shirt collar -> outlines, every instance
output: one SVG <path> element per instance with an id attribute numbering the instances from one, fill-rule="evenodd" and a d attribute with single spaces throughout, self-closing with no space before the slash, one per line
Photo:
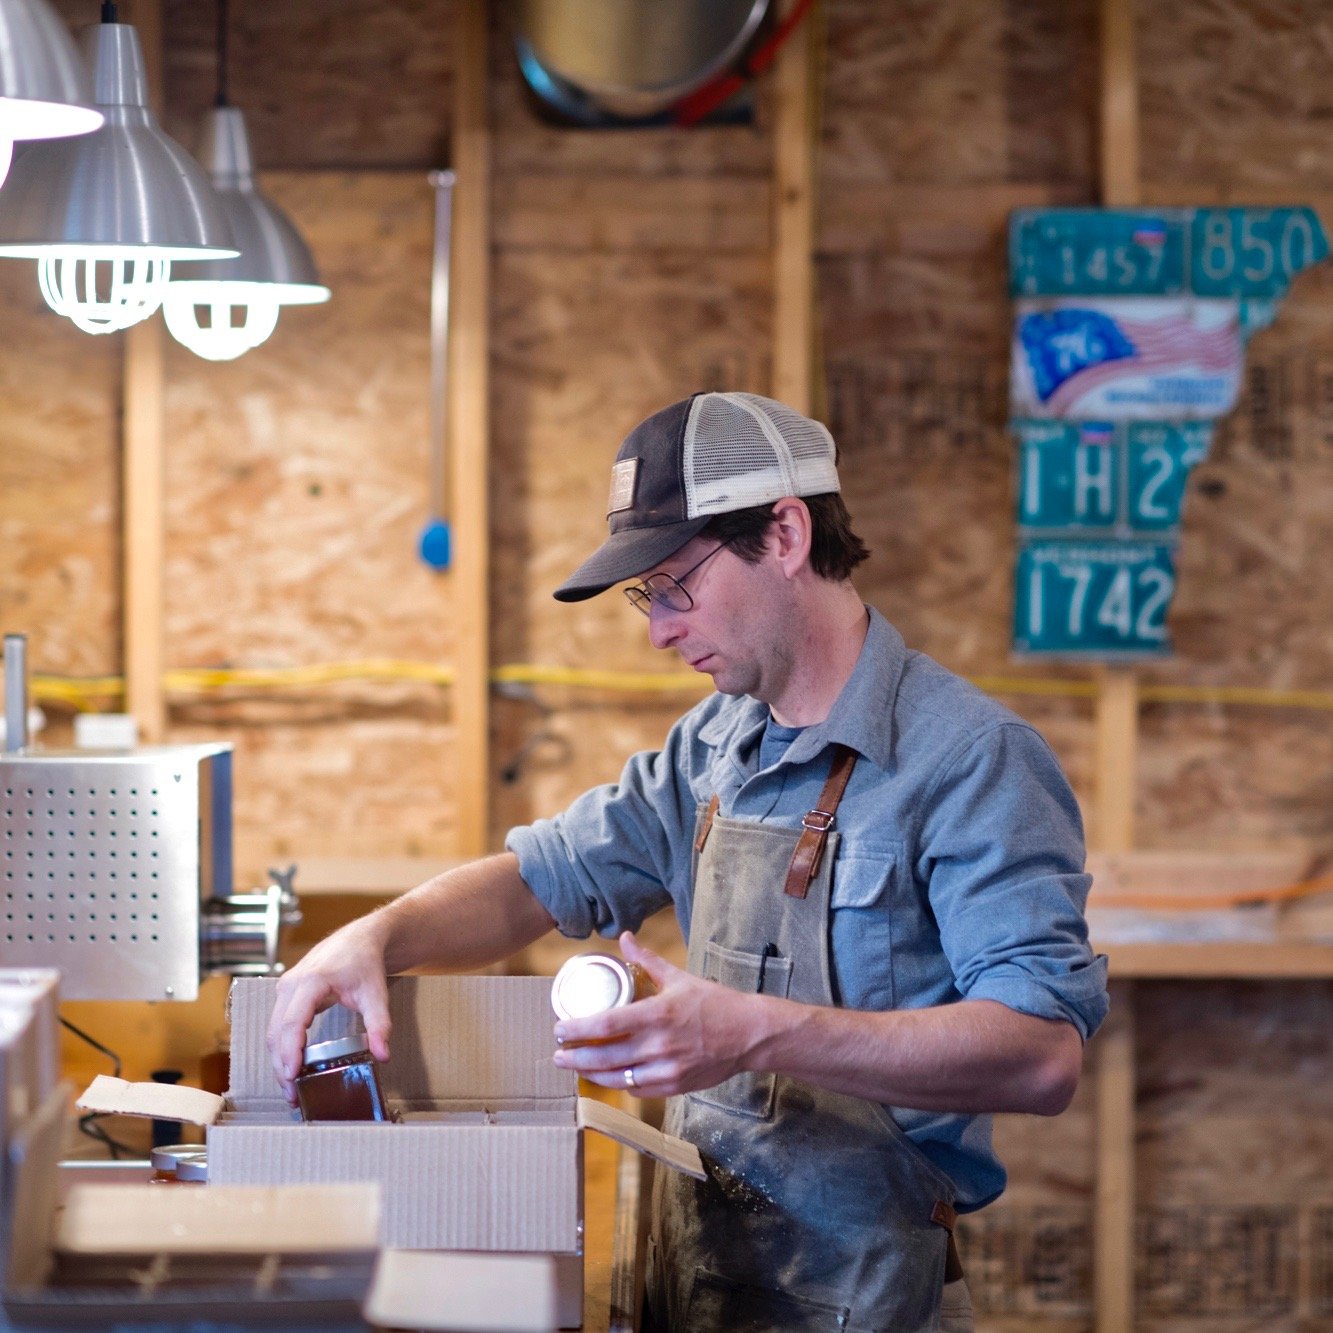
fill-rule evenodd
<path id="1" fill-rule="evenodd" d="M 867 608 L 869 615 L 868 633 L 852 673 L 824 722 L 806 727 L 791 745 L 783 759 L 800 763 L 815 757 L 826 746 L 837 743 L 845 744 L 884 770 L 890 766 L 893 747 L 893 709 L 908 652 L 901 634 L 874 608 Z M 748 696 L 736 700 L 732 707 L 720 710 L 699 729 L 702 742 L 725 747 L 734 766 L 741 770 L 739 754 L 755 743 L 769 716 L 768 706 Z"/>
<path id="2" fill-rule="evenodd" d="M 867 608 L 869 615 L 868 633 L 852 673 L 824 721 L 807 727 L 788 749 L 787 758 L 799 762 L 815 757 L 824 746 L 844 744 L 885 770 L 890 766 L 893 749 L 893 708 L 907 658 L 906 644 L 900 634 L 875 608 Z"/>

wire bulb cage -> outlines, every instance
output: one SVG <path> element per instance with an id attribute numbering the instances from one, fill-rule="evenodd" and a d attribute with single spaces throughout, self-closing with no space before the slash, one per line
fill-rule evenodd
<path id="1" fill-rule="evenodd" d="M 171 259 L 140 250 L 73 247 L 41 256 L 38 262 L 38 279 L 41 292 L 49 307 L 89 334 L 104 334 L 123 330 L 151 316 L 162 303 L 170 275 Z"/>
<path id="2" fill-rule="evenodd" d="M 262 344 L 276 329 L 281 304 L 279 294 L 270 283 L 195 280 L 170 284 L 163 303 L 163 317 L 169 331 L 177 341 L 200 357 L 214 361 L 229 361 Z"/>

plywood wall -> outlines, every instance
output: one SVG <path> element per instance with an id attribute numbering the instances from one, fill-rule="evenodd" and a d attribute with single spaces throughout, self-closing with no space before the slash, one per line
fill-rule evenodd
<path id="1" fill-rule="evenodd" d="M 329 307 L 289 312 L 268 347 L 230 366 L 210 366 L 173 347 L 168 358 L 167 660 L 172 666 L 297 664 L 378 656 L 450 662 L 450 582 L 427 574 L 411 552 L 426 507 L 427 315 L 431 197 L 423 173 L 445 159 L 451 67 L 449 6 L 422 0 L 340 6 L 233 4 L 230 94 L 244 108 L 267 186 L 308 232 L 336 293 Z M 964 673 L 1007 673 L 1012 450 L 1006 431 L 1005 218 L 1015 206 L 1094 199 L 1096 6 L 1086 3 L 893 5 L 837 0 L 827 6 L 818 229 L 824 403 L 842 448 L 849 501 L 874 552 L 861 584 L 913 642 Z M 752 125 L 681 131 L 578 132 L 539 123 L 520 88 L 500 11 L 491 60 L 495 180 L 492 327 L 494 662 L 667 669 L 613 597 L 562 608 L 547 593 L 600 534 L 606 463 L 623 431 L 652 409 L 705 383 L 764 389 L 769 382 L 772 108 L 761 84 Z M 1306 276 L 1249 351 L 1247 393 L 1190 494 L 1173 626 L 1178 656 L 1146 673 L 1148 680 L 1318 689 L 1333 665 L 1327 582 L 1319 574 L 1333 513 L 1333 279 L 1325 269 Z M 448 692 L 432 687 L 373 684 L 243 699 L 172 700 L 172 724 L 179 738 L 234 730 L 240 744 L 239 826 L 248 876 L 272 855 L 449 854 L 453 806 Z M 1333 165 L 1317 126 L 1325 95 L 1314 58 L 1330 22 L 1322 8 L 1248 2 L 1155 8 L 1139 17 L 1145 194 L 1181 202 L 1252 198 L 1324 199 Z M 15 347 L 5 466 L 21 470 L 4 515 L 49 514 L 6 547 L 18 596 L 42 606 L 27 622 L 41 671 L 113 670 L 117 663 L 117 349 L 57 329 L 10 265 Z M 1148 845 L 1250 844 L 1327 837 L 1333 730 L 1308 711 L 1176 704 L 1145 708 L 1139 814 Z M 613 776 L 626 749 L 658 740 L 673 711 L 632 696 L 551 693 L 497 701 L 494 842 L 511 822 L 556 809 L 589 783 Z M 166 4 L 166 125 L 190 142 L 216 78 L 210 6 Z M 1084 798 L 1092 792 L 1091 723 L 1085 702 L 1010 699 L 1051 736 Z M 77 447 L 90 466 L 49 485 L 63 452 Z M 535 739 L 517 781 L 498 776 Z M 78 386 L 65 395 L 39 391 L 47 376 Z M 1278 738 L 1259 767 L 1250 758 L 1264 737 Z"/>
<path id="2" fill-rule="evenodd" d="M 375 657 L 449 664 L 456 653 L 449 579 L 427 573 L 412 551 L 427 506 L 428 298 L 432 198 L 424 173 L 444 161 L 452 70 L 452 12 L 445 0 L 233 1 L 232 100 L 246 111 L 265 185 L 307 234 L 335 297 L 327 307 L 287 312 L 269 345 L 226 367 L 168 349 L 166 658 L 170 666 L 290 667 Z M 819 173 L 818 267 L 827 417 L 841 445 L 849 503 L 873 552 L 861 586 L 912 642 L 963 673 L 1079 677 L 1076 671 L 1008 661 L 1013 451 L 1007 436 L 1005 220 L 1015 206 L 1095 202 L 1097 4 L 1092 0 L 828 0 Z M 752 124 L 683 131 L 578 132 L 539 123 L 526 102 L 497 16 L 490 72 L 493 146 L 491 561 L 494 663 L 669 670 L 618 596 L 559 607 L 548 592 L 600 538 L 608 464 L 621 435 L 646 413 L 703 385 L 765 390 L 770 377 L 772 105 L 761 84 Z M 1141 985 L 1141 1327 L 1208 1328 L 1224 1313 L 1273 1329 L 1333 1317 L 1333 1149 L 1326 986 Z M 226 738 L 236 744 L 238 857 L 242 881 L 303 856 L 450 856 L 461 783 L 492 783 L 494 844 L 510 824 L 555 811 L 591 783 L 614 779 L 629 751 L 658 742 L 691 695 L 650 697 L 545 686 L 496 698 L 491 774 L 458 771 L 448 690 L 406 682 L 362 681 L 331 687 L 171 698 L 170 739 Z M 1327 691 L 1333 663 L 1333 269 L 1306 274 L 1248 352 L 1246 393 L 1190 492 L 1173 628 L 1178 653 L 1147 680 Z M 0 621 L 32 636 L 34 669 L 60 675 L 119 669 L 119 347 L 78 334 L 42 310 L 28 265 L 0 260 Z M 1332 12 L 1317 0 L 1196 0 L 1138 8 L 1144 194 L 1157 202 L 1314 202 L 1333 228 Z M 1144 708 L 1138 815 L 1143 844 L 1187 848 L 1333 841 L 1333 727 L 1325 710 L 1156 703 Z M 968 1261 L 988 1328 L 1089 1327 L 1092 1105 L 1086 1089 L 1062 1120 L 999 1125 L 1014 1182 L 1005 1201 L 967 1224 Z M 167 127 L 189 142 L 213 95 L 212 6 L 172 0 L 165 5 Z M 1084 799 L 1093 791 L 1092 724 L 1086 700 L 1009 698 L 1050 737 Z M 151 1061 L 189 1062 L 215 1023 L 116 1016 Z M 316 907 L 306 939 L 336 923 L 338 911 Z M 86 21 L 85 4 L 61 0 L 66 17 Z"/>

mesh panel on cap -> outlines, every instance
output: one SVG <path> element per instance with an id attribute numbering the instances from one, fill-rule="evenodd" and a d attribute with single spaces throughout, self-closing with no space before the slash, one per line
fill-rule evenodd
<path id="1" fill-rule="evenodd" d="M 834 461 L 834 444 L 827 429 L 778 402 L 756 395 L 740 393 L 710 393 L 697 398 L 686 428 L 683 458 L 688 517 L 735 511 L 792 495 L 816 495 L 840 490 Z"/>

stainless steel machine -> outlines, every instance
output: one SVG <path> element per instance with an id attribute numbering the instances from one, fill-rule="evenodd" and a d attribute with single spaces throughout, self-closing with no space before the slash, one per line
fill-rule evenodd
<path id="1" fill-rule="evenodd" d="M 145 747 L 123 750 L 47 750 L 28 745 L 26 640 L 18 634 L 4 637 L 6 748 L 0 752 L 0 888 L 4 899 L 0 931 L 0 966 L 56 967 L 63 999 L 194 1000 L 202 977 L 214 974 L 257 975 L 276 973 L 282 930 L 300 921 L 292 870 L 274 872 L 267 887 L 239 894 L 232 890 L 232 747 L 226 744 Z"/>

